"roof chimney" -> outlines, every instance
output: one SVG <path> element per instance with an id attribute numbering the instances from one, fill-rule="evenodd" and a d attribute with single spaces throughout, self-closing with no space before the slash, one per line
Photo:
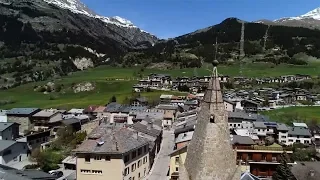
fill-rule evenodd
<path id="1" fill-rule="evenodd" d="M 139 134 L 137 130 L 134 136 L 135 139 L 138 139 L 139 138 Z"/>

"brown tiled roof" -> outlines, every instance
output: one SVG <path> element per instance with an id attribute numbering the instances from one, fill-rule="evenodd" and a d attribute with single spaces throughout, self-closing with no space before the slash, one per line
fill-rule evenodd
<path id="1" fill-rule="evenodd" d="M 98 107 L 93 111 L 96 112 L 98 113 L 99 112 L 104 112 L 106 108 L 105 106 L 100 106 Z"/>
<path id="2" fill-rule="evenodd" d="M 148 145 L 148 139 L 146 139 L 142 137 L 138 137 L 138 135 L 132 131 L 125 128 L 117 129 L 110 129 L 110 127 L 104 126 L 103 127 L 103 128 L 97 129 L 97 128 L 92 132 L 94 133 L 89 135 L 89 139 L 85 141 L 73 152 L 78 153 L 101 153 L 118 154 L 122 154 L 132 150 L 143 146 Z M 103 142 L 100 146 L 97 142 Z M 104 132 L 102 132 L 103 130 L 104 129 Z"/>

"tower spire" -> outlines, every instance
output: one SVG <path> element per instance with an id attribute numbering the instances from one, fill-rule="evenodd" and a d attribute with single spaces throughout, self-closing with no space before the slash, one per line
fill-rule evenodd
<path id="1" fill-rule="evenodd" d="M 188 147 L 187 155 L 181 176 L 179 171 L 179 176 L 187 180 L 235 180 L 240 178 L 240 173 L 236 165 L 236 157 L 231 145 L 227 113 L 226 113 L 222 96 L 218 74 L 218 60 L 213 60 L 213 69 L 211 78 L 203 100 L 201 103 L 201 109 L 197 118 L 197 124 L 191 141 Z"/>

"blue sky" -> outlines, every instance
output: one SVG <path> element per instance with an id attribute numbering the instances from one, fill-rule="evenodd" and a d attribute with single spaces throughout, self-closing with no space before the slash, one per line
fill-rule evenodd
<path id="1" fill-rule="evenodd" d="M 269 19 L 273 20 L 283 17 L 298 16 L 316 8 L 320 7 L 320 3 L 319 0 L 82 0 L 89 8 L 101 15 L 108 16 L 119 16 L 127 19 L 131 21 L 138 27 L 155 35 L 160 38 L 167 38 L 179 36 L 196 30 L 202 28 L 216 24 L 229 17 L 237 17 L 244 20 L 251 21 L 262 19 Z"/>

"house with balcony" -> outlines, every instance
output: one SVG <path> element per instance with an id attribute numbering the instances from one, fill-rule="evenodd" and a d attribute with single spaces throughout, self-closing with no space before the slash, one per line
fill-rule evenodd
<path id="1" fill-rule="evenodd" d="M 241 106 L 242 106 L 246 113 L 257 113 L 258 111 L 258 109 L 259 103 L 258 103 L 254 101 L 248 100 L 245 100 L 241 101 Z"/>
<path id="2" fill-rule="evenodd" d="M 270 178 L 273 174 L 280 163 L 280 155 L 285 151 L 290 156 L 293 152 L 291 148 L 285 148 L 277 144 L 274 144 L 270 146 L 263 146 L 253 145 L 249 146 L 239 145 L 234 145 L 234 147 L 237 153 L 237 159 L 239 163 L 243 166 L 246 166 L 247 169 L 250 169 L 250 173 L 258 177 L 266 178 Z M 289 162 L 292 163 L 294 162 Z"/>
<path id="3" fill-rule="evenodd" d="M 40 129 L 48 129 L 52 127 L 51 124 L 51 123 L 54 124 L 62 120 L 63 119 L 62 115 L 59 111 L 55 110 L 47 109 L 45 109 L 38 112 L 31 117 L 30 118 L 33 125 L 33 129 L 37 131 Z"/>
<path id="4" fill-rule="evenodd" d="M 74 152 L 76 156 L 76 160 L 77 164 L 76 169 L 76 174 L 77 180 L 85 180 L 89 179 L 102 180 L 108 179 L 117 180 L 136 180 L 144 178 L 147 174 L 150 166 L 149 161 L 149 140 L 140 136 L 132 131 L 125 128 L 110 128 L 105 124 L 101 124 L 90 133 L 87 140 L 84 141 Z"/>

